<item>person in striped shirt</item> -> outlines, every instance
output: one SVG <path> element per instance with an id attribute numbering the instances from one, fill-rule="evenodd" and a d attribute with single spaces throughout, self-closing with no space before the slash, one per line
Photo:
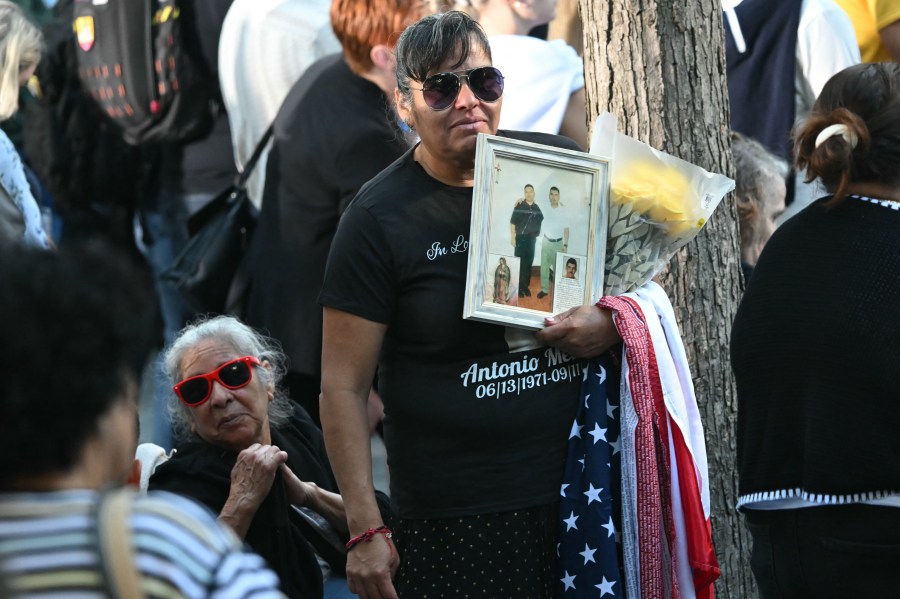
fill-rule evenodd
<path id="1" fill-rule="evenodd" d="M 211 512 L 188 499 L 166 493 L 126 496 L 125 528 L 110 519 L 98 517 L 98 506 L 107 488 L 120 486 L 131 470 L 137 438 L 138 379 L 155 337 L 152 288 L 135 266 L 99 247 L 64 248 L 57 254 L 22 249 L 0 255 L 0 386 L 0 576 L 4 597 L 124 597 L 122 580 L 131 581 L 133 597 L 185 597 L 258 598 L 281 597 L 278 578 L 258 555 L 249 552 L 230 529 L 218 523 Z M 101 551 L 97 522 L 104 522 L 117 538 L 127 540 L 120 551 Z"/>

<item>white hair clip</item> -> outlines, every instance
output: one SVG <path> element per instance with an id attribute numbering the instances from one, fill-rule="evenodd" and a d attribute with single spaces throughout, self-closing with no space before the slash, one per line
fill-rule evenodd
<path id="1" fill-rule="evenodd" d="M 817 148 L 828 139 L 836 135 L 840 135 L 850 145 L 853 150 L 858 144 L 858 136 L 852 132 L 846 124 L 833 124 L 823 129 L 818 135 L 815 141 L 815 147 Z"/>

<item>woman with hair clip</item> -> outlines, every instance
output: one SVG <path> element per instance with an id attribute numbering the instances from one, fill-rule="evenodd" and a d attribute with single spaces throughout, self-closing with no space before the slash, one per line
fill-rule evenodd
<path id="1" fill-rule="evenodd" d="M 0 245 L 21 244 L 42 248 L 49 248 L 51 243 L 42 225 L 41 212 L 28 184 L 21 159 L 8 136 L 0 129 Z M 0 121 L 10 119 L 18 109 L 19 90 L 31 77 L 40 61 L 43 41 L 40 31 L 28 21 L 21 9 L 11 2 L 0 0 Z"/>
<path id="2" fill-rule="evenodd" d="M 900 299 L 900 64 L 881 63 L 853 66 L 835 75 L 825 86 L 808 120 L 795 131 L 795 162 L 811 180 L 819 176 L 830 193 L 779 227 L 763 250 L 738 311 L 732 333 L 731 357 L 738 390 L 738 434 L 739 504 L 753 539 L 751 564 L 762 597 L 892 597 L 900 584 L 900 571 L 895 566 L 900 555 L 900 390 L 900 317 L 894 314 Z"/>

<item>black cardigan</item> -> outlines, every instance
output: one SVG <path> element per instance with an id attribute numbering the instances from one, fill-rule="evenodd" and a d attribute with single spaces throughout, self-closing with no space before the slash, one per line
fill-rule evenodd
<path id="1" fill-rule="evenodd" d="M 738 391 L 738 448 L 739 492 L 744 503 L 775 498 L 799 491 L 817 502 L 838 503 L 843 499 L 857 501 L 900 490 L 900 342 L 900 211 L 849 197 L 831 211 L 818 201 L 781 226 L 766 245 L 742 299 L 732 330 L 731 355 Z"/>
<path id="2" fill-rule="evenodd" d="M 281 579 L 282 589 L 288 597 L 322 597 L 323 583 L 315 552 L 325 559 L 337 575 L 344 576 L 346 561 L 344 553 L 336 551 L 299 516 L 289 503 L 280 471 L 271 489 L 256 513 L 245 538 L 246 543 L 264 558 Z M 219 514 L 227 499 L 231 482 L 231 472 L 238 454 L 198 440 L 179 446 L 172 459 L 158 467 L 150 481 L 150 490 L 160 489 L 191 497 Z M 325 451 L 322 433 L 302 408 L 296 407 L 288 424 L 272 431 L 272 443 L 289 454 L 287 465 L 301 480 L 313 482 L 325 490 L 337 492 L 337 486 Z M 379 493 L 377 499 L 385 521 L 390 524 L 390 507 L 388 497 Z"/>

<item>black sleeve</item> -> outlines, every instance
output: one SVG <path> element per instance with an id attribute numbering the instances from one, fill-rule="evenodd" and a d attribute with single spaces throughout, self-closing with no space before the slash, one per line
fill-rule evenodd
<path id="1" fill-rule="evenodd" d="M 158 467 L 150 479 L 149 490 L 162 490 L 185 496 L 205 505 L 218 515 L 223 507 L 229 495 L 231 470 L 236 459 L 236 455 L 209 447 L 201 447 L 197 444 L 188 449 L 177 451 L 173 458 Z"/>
<path id="2" fill-rule="evenodd" d="M 318 300 L 321 305 L 344 311 L 374 322 L 388 324 L 394 311 L 396 289 L 392 253 L 392 249 L 380 224 L 367 208 L 354 203 L 347 210 L 341 220 L 330 250 L 323 286 Z"/>
<path id="3" fill-rule="evenodd" d="M 222 26 L 228 10 L 232 4 L 232 0 L 195 0 L 191 3 L 185 3 L 184 10 L 188 31 L 194 39 L 193 43 L 197 44 L 192 50 L 203 63 L 208 72 L 215 80 L 217 85 L 218 75 L 218 48 Z"/>

